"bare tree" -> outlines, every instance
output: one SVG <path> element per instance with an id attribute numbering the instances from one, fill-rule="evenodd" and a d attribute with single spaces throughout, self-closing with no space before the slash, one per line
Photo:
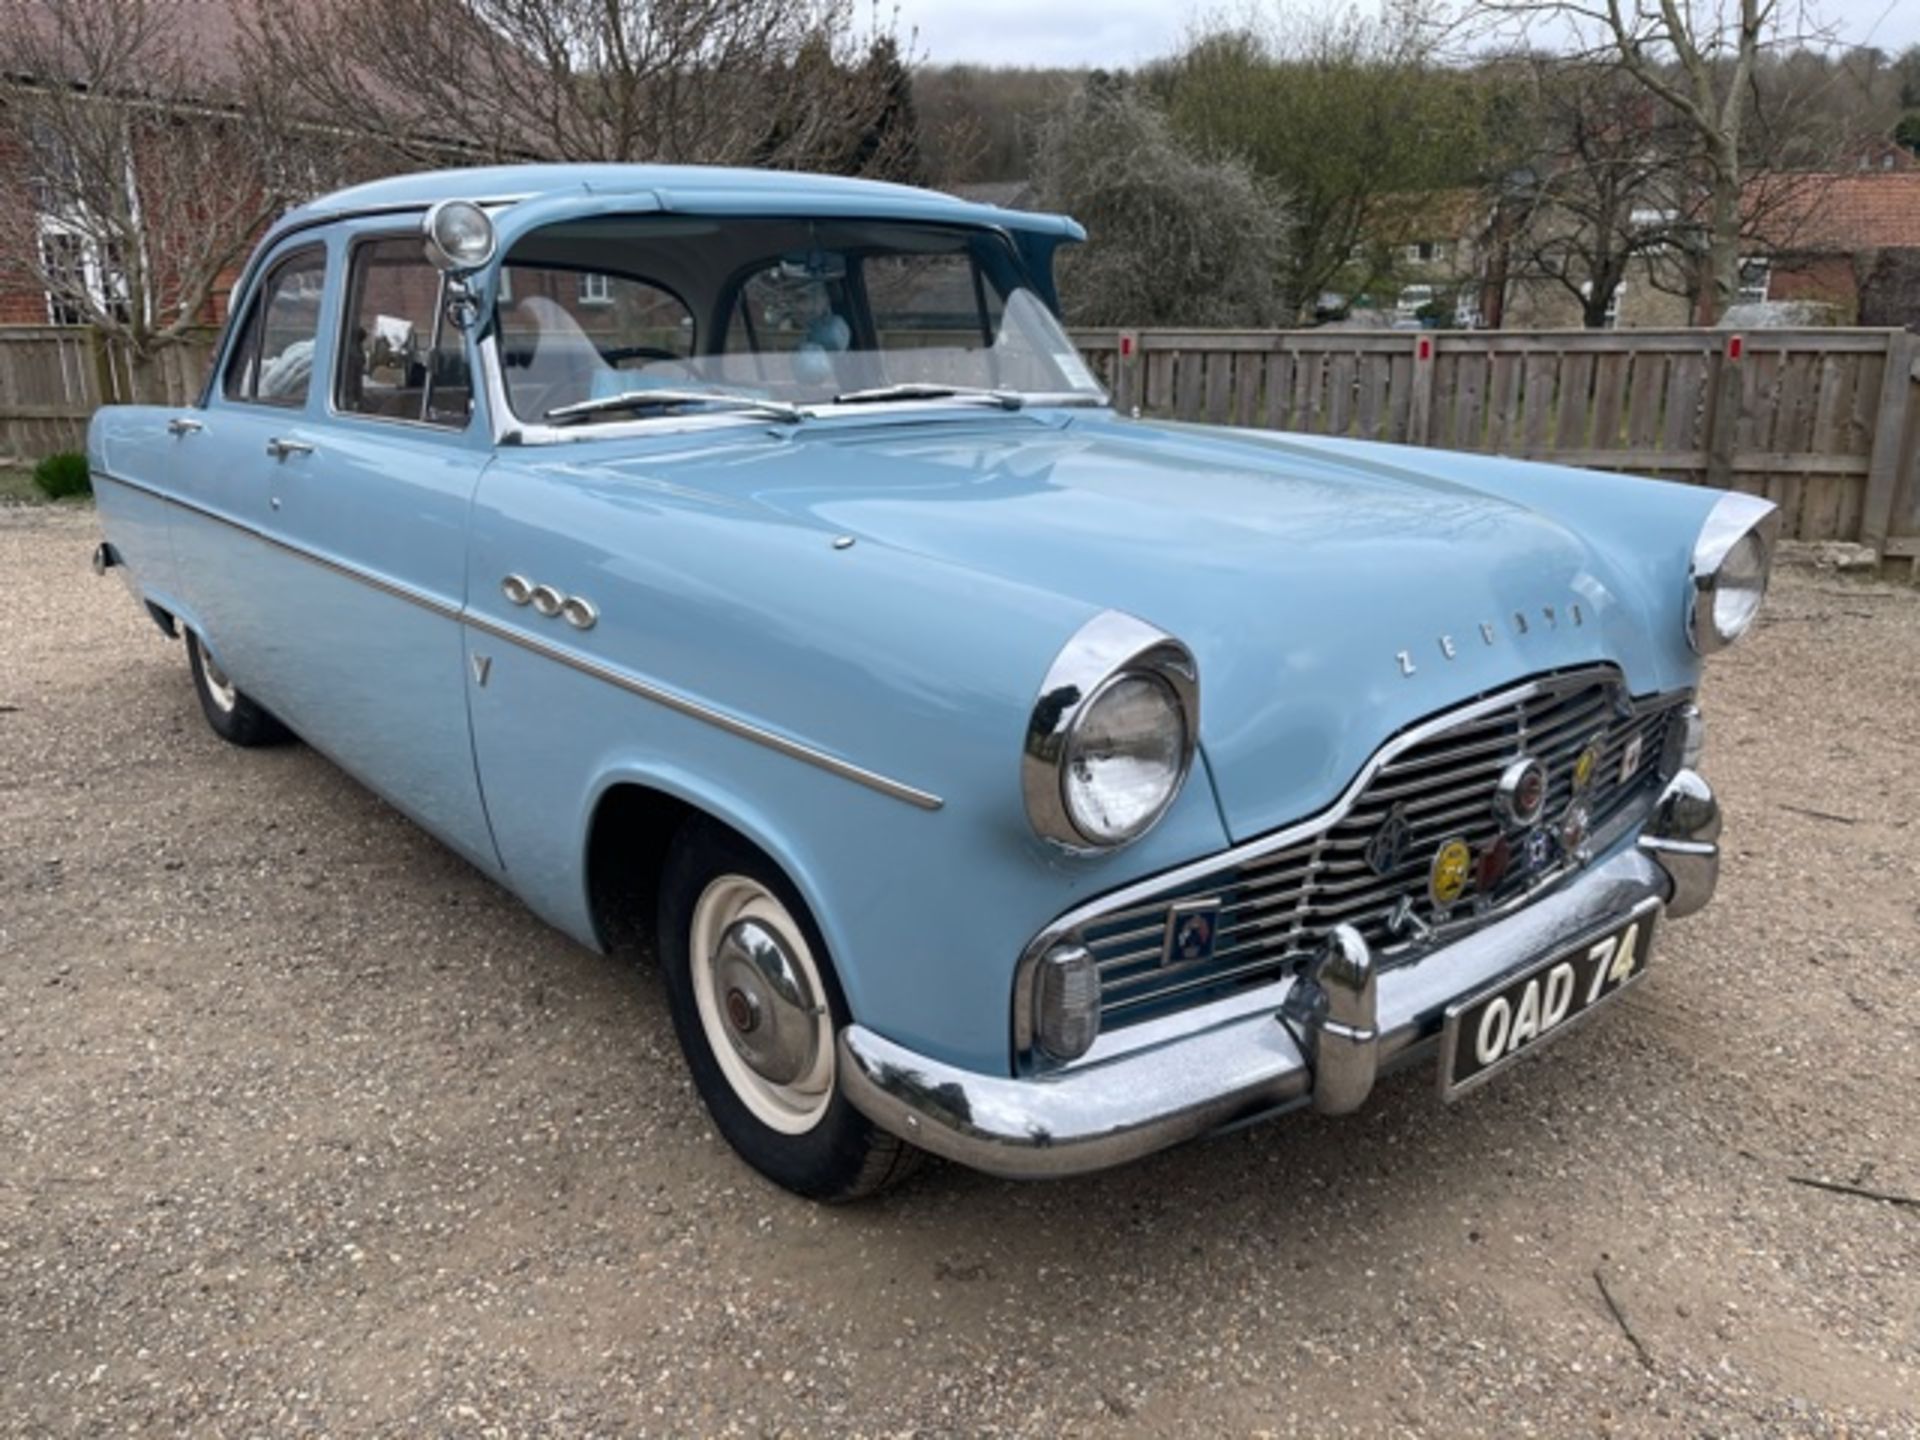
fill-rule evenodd
<path id="1" fill-rule="evenodd" d="M 316 187 L 323 157 L 341 150 L 295 125 L 281 96 L 241 66 L 225 66 L 190 25 L 178 0 L 36 0 L 12 7 L 0 32 L 0 269 L 10 286 L 47 293 L 54 319 L 92 325 L 121 341 L 133 360 L 137 390 L 156 355 L 211 318 L 211 301 L 223 274 L 239 264 L 265 223 Z"/>
<path id="2" fill-rule="evenodd" d="M 905 63 L 892 33 L 874 16 L 863 28 L 850 0 L 385 0 L 380 5 L 344 0 L 254 0 L 247 23 L 261 56 L 315 114 L 343 117 L 399 162 L 442 162 L 450 146 L 473 158 L 738 163 L 788 167 L 858 164 L 867 173 L 893 174 L 916 165 L 909 127 L 888 122 L 901 116 Z"/>
<path id="3" fill-rule="evenodd" d="M 1163 112 L 1136 85 L 1097 72 L 1038 134 L 1035 176 L 1046 206 L 1075 214 L 1089 229 L 1091 240 L 1062 257 L 1068 317 L 1081 324 L 1255 326 L 1271 322 L 1281 312 L 1277 287 L 1287 210 L 1243 161 L 1204 157 L 1180 141 Z"/>
<path id="4" fill-rule="evenodd" d="M 1502 232 L 1510 278 L 1545 280 L 1562 286 L 1579 305 L 1586 328 L 1603 328 L 1620 288 L 1637 263 L 1646 270 L 1677 254 L 1690 232 L 1687 168 L 1688 138 L 1664 103 L 1614 68 L 1531 55 L 1504 68 L 1524 97 L 1519 117 L 1528 137 L 1527 153 L 1501 186 Z"/>
<path id="5" fill-rule="evenodd" d="M 1813 39 L 1809 26 L 1799 24 L 1790 35 L 1782 0 L 1475 0 L 1475 9 L 1496 26 L 1544 20 L 1567 31 L 1580 58 L 1617 68 L 1670 110 L 1688 135 L 1692 184 L 1699 192 L 1700 235 L 1695 286 L 1697 319 L 1712 324 L 1737 294 L 1740 276 L 1743 190 L 1747 179 L 1755 73 L 1764 53 Z"/>

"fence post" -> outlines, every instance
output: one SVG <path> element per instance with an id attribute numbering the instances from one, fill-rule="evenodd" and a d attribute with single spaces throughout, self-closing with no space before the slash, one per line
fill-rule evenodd
<path id="1" fill-rule="evenodd" d="M 98 327 L 89 326 L 86 332 L 86 343 L 90 358 L 95 394 L 92 401 L 92 408 L 116 403 L 118 399 L 116 379 L 108 343 Z"/>
<path id="2" fill-rule="evenodd" d="M 1141 407 L 1140 360 L 1138 337 L 1133 330 L 1120 330 L 1116 336 L 1115 387 L 1116 409 L 1123 414 L 1130 414 Z"/>
<path id="3" fill-rule="evenodd" d="M 1704 435 L 1706 459 L 1705 482 L 1710 488 L 1731 488 L 1734 470 L 1735 444 L 1741 406 L 1741 373 L 1739 368 L 1744 349 L 1743 336 L 1731 332 L 1710 358 Z"/>
<path id="4" fill-rule="evenodd" d="M 1415 336 L 1412 382 L 1406 444 L 1425 447 L 1429 441 L 1436 368 L 1434 338 L 1429 332 Z"/>
<path id="5" fill-rule="evenodd" d="M 1862 512 L 1860 541 L 1876 550 L 1883 550 L 1890 532 L 1905 438 L 1909 396 L 1920 338 L 1902 329 L 1888 334 L 1886 361 Z"/>

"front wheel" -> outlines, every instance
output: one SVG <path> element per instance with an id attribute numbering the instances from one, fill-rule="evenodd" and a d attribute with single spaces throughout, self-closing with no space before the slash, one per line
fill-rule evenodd
<path id="1" fill-rule="evenodd" d="M 187 647 L 193 683 L 204 714 L 211 728 L 222 738 L 237 746 L 250 747 L 280 743 L 290 738 L 287 730 L 275 717 L 252 700 L 234 684 L 215 659 L 197 632 L 187 633 Z"/>
<path id="2" fill-rule="evenodd" d="M 838 1201 L 870 1195 L 902 1178 L 917 1165 L 921 1152 L 881 1129 L 850 1105 L 838 1089 L 835 1036 L 849 1018 L 818 931 L 790 883 L 764 855 L 722 827 L 696 819 L 680 834 L 664 871 L 659 916 L 659 950 L 677 1035 L 699 1092 L 717 1127 L 741 1157 L 777 1184 L 811 1199 Z"/>

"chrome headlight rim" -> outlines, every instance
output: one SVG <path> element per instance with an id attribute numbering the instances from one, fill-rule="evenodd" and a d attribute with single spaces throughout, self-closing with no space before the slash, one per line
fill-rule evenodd
<path id="1" fill-rule="evenodd" d="M 1695 542 L 1691 560 L 1686 629 L 1689 646 L 1703 657 L 1727 648 L 1748 633 L 1758 615 L 1768 584 L 1780 526 L 1779 509 L 1771 502 L 1752 495 L 1732 492 L 1722 495 L 1708 515 Z M 1723 566 L 1743 545 L 1751 543 L 1759 549 L 1759 596 L 1741 624 L 1731 632 L 1720 629 L 1716 603 Z"/>
<path id="2" fill-rule="evenodd" d="M 1031 712 L 1021 759 L 1022 792 L 1030 824 L 1043 841 L 1069 853 L 1083 855 L 1112 853 L 1149 833 L 1180 796 L 1191 772 L 1199 735 L 1199 686 L 1196 662 L 1187 647 L 1160 629 L 1123 612 L 1108 610 L 1094 617 L 1067 642 L 1051 665 Z M 1161 802 L 1126 834 L 1115 839 L 1087 833 L 1076 823 L 1067 793 L 1067 758 L 1077 726 L 1115 685 L 1134 675 L 1161 682 L 1173 694 L 1184 729 L 1176 772 Z"/>

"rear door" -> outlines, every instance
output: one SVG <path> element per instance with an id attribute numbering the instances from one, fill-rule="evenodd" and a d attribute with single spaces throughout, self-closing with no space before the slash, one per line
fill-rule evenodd
<path id="1" fill-rule="evenodd" d="M 174 518 L 175 584 L 188 620 L 203 636 L 223 669 L 242 689 L 278 713 L 282 706 L 275 682 L 286 648 L 285 639 L 272 631 L 259 598 L 275 583 L 276 558 L 257 533 L 268 506 L 267 483 L 272 473 L 265 447 L 277 436 L 294 433 L 308 423 L 313 365 L 326 295 L 328 251 L 322 240 L 288 242 L 271 260 L 247 299 L 207 405 L 172 417 L 171 485 L 181 501 Z"/>

